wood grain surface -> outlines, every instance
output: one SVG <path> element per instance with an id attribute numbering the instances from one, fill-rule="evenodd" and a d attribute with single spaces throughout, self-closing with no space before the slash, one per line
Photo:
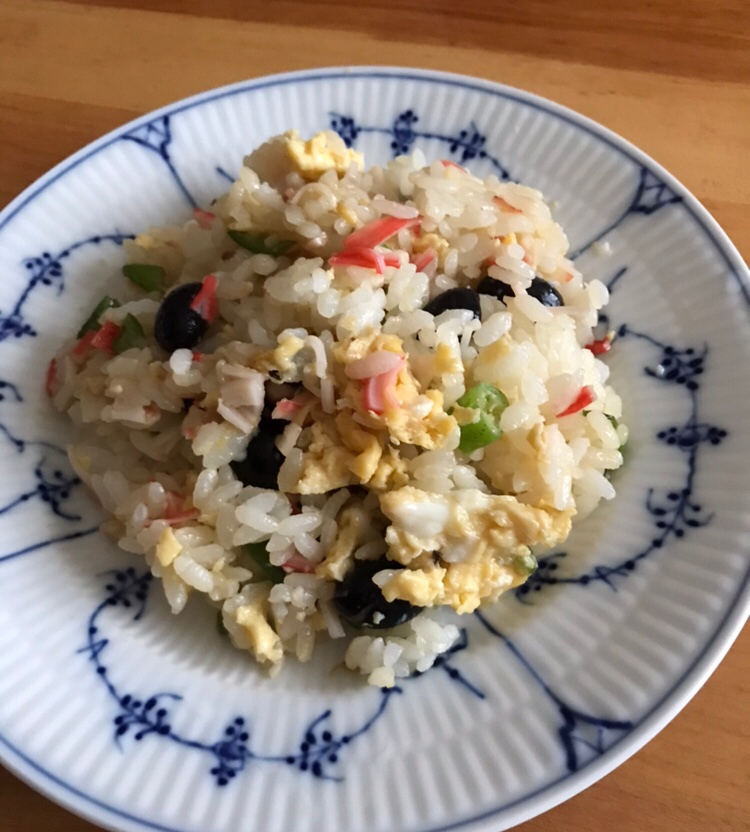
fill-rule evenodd
<path id="1" fill-rule="evenodd" d="M 641 147 L 685 183 L 718 219 L 747 261 L 750 251 L 750 3 L 746 0 L 564 0 L 527 0 L 515 4 L 493 0 L 326 0 L 97 0 L 0 0 L 0 208 L 54 164 L 86 143 L 135 116 L 173 100 L 218 85 L 274 72 L 330 65 L 393 64 L 457 71 L 507 83 L 549 97 L 601 122 Z M 524 832 L 745 832 L 750 829 L 750 635 L 746 630 L 701 692 L 657 738 L 616 771 L 576 798 L 519 827 Z M 0 768 L 0 829 L 6 832 L 90 832 L 96 828 L 52 804 Z"/>

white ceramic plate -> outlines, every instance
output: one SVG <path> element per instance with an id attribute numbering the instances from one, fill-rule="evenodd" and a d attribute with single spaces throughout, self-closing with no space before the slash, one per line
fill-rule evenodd
<path id="1" fill-rule="evenodd" d="M 0 425 L 3 460 L 0 495 L 0 757 L 8 767 L 64 806 L 112 829 L 187 832 L 417 832 L 506 829 L 560 802 L 597 780 L 638 749 L 684 706 L 714 668 L 747 618 L 750 517 L 750 416 L 746 406 L 750 352 L 747 269 L 721 230 L 690 194 L 652 160 L 605 129 L 548 101 L 488 82 L 410 69 L 325 70 L 260 79 L 196 96 L 135 121 L 79 152 L 40 180 L 0 214 Z M 387 694 L 331 669 L 334 651 L 308 667 L 290 664 L 272 681 L 215 633 L 211 611 L 198 604 L 174 619 L 140 562 L 120 552 L 95 530 L 100 515 L 72 476 L 63 453 L 64 427 L 51 413 L 42 391 L 47 359 L 120 270 L 122 237 L 147 226 L 185 219 L 193 203 L 205 205 L 226 186 L 246 150 L 291 126 L 307 134 L 332 126 L 376 163 L 419 145 L 429 157 L 453 159 L 479 173 L 498 172 L 539 188 L 552 200 L 585 275 L 603 279 L 613 292 L 609 322 L 621 334 L 609 359 L 633 434 L 626 468 L 617 474 L 618 497 L 578 528 L 562 552 L 544 559 L 528 586 L 479 616 L 465 617 L 465 641 L 441 666 Z M 611 255 L 596 254 L 594 240 L 609 243 Z"/>

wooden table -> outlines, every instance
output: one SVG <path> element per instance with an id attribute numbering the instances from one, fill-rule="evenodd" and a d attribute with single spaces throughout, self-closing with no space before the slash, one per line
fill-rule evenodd
<path id="1" fill-rule="evenodd" d="M 552 98 L 601 122 L 643 148 L 685 183 L 723 225 L 747 260 L 750 252 L 750 4 L 745 0 L 636 0 L 626 3 L 603 0 L 523 0 L 517 3 L 469 0 L 369 0 L 365 3 L 305 0 L 68 0 L 0 0 L 0 206 L 7 202 L 51 166 L 101 134 L 146 111 L 207 88 L 268 73 L 328 65 L 396 64 L 456 71 L 500 81 Z M 524 832 L 669 832 L 750 830 L 750 633 L 745 632 L 711 680 L 679 717 L 641 752 L 611 775 L 578 797 L 521 827 Z M 66 813 L 0 769 L 0 828 L 9 832 L 84 832 L 95 827 Z"/>

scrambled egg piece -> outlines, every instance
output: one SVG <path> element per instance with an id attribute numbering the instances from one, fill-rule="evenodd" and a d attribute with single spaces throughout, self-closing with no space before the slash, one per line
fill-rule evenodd
<path id="1" fill-rule="evenodd" d="M 295 130 L 284 133 L 287 154 L 295 168 L 307 181 L 316 181 L 328 170 L 333 169 L 341 176 L 345 173 L 353 162 L 360 169 L 364 169 L 364 158 L 362 154 L 347 147 L 339 136 L 331 131 L 323 131 L 304 141 Z"/>
<path id="2" fill-rule="evenodd" d="M 396 489 L 405 486 L 409 481 L 408 462 L 401 457 L 397 448 L 388 447 L 380 460 L 376 470 L 367 484 L 373 490 L 380 491 Z"/>
<path id="3" fill-rule="evenodd" d="M 155 551 L 156 557 L 160 564 L 165 567 L 170 565 L 176 558 L 182 550 L 182 546 L 176 538 L 171 527 L 167 526 L 160 536 Z"/>
<path id="4" fill-rule="evenodd" d="M 379 439 L 376 435 L 366 430 L 353 419 L 351 411 L 342 411 L 336 416 L 335 423 L 342 440 L 348 449 L 356 454 L 349 464 L 349 468 L 358 478 L 360 482 L 366 483 L 371 480 L 377 469 L 383 453 L 383 448 Z"/>
<path id="5" fill-rule="evenodd" d="M 511 339 L 509 335 L 505 334 L 489 345 L 480 350 L 472 366 L 472 375 L 475 381 L 484 381 L 490 383 L 497 383 L 495 368 L 496 363 L 505 357 L 511 350 Z M 510 396 L 510 391 L 504 390 L 505 394 Z"/>
<path id="6" fill-rule="evenodd" d="M 283 658 L 283 649 L 280 638 L 270 625 L 264 614 L 264 602 L 260 599 L 257 603 L 245 605 L 237 609 L 236 618 L 238 625 L 244 628 L 249 639 L 255 656 L 259 661 L 274 664 L 280 663 Z"/>
<path id="7" fill-rule="evenodd" d="M 336 207 L 336 213 L 350 225 L 350 226 L 355 227 L 360 224 L 359 218 L 353 210 L 342 203 L 339 202 Z"/>
<path id="8" fill-rule="evenodd" d="M 402 370 L 396 385 L 396 394 L 402 404 L 401 408 L 384 413 L 384 420 L 392 438 L 398 442 L 416 445 L 428 450 L 443 447 L 449 439 L 459 429 L 456 420 L 444 411 L 444 401 L 442 392 L 435 390 L 427 390 L 424 394 L 419 393 L 416 381 L 408 370 Z"/>
<path id="9" fill-rule="evenodd" d="M 441 448 L 458 429 L 455 419 L 444 411 L 442 392 L 435 390 L 421 391 L 419 383 L 412 373 L 407 361 L 399 372 L 394 385 L 394 393 L 399 402 L 399 407 L 386 407 L 381 415 L 365 408 L 362 382 L 348 378 L 345 373 L 346 367 L 374 352 L 386 351 L 405 356 L 402 340 L 394 335 L 379 334 L 347 339 L 334 345 L 333 352 L 339 383 L 344 389 L 344 397 L 359 415 L 367 428 L 387 431 L 393 444 L 412 444 L 427 449 Z"/>
<path id="10" fill-rule="evenodd" d="M 437 375 L 463 373 L 464 369 L 463 365 L 460 359 L 448 344 L 440 342 L 437 346 L 433 359 L 434 363 L 434 370 Z"/>
<path id="11" fill-rule="evenodd" d="M 445 567 L 436 565 L 422 569 L 396 569 L 381 591 L 387 600 L 403 599 L 420 606 L 449 605 L 460 614 L 474 612 L 484 600 L 494 600 L 503 592 L 523 582 L 525 578 L 521 576 L 509 565 L 492 559 L 484 559 L 479 561 L 450 564 Z"/>
<path id="12" fill-rule="evenodd" d="M 296 380 L 299 373 L 299 368 L 294 358 L 306 346 L 304 341 L 295 335 L 288 335 L 280 340 L 276 349 L 265 351 L 253 356 L 249 362 L 252 368 L 267 374 L 271 371 L 279 372 L 283 380 Z"/>
<path id="13" fill-rule="evenodd" d="M 333 423 L 324 421 L 315 421 L 311 427 L 313 438 L 303 458 L 302 474 L 295 488 L 295 493 L 304 494 L 319 494 L 357 483 L 350 467 L 354 455 L 341 444 Z"/>
<path id="14" fill-rule="evenodd" d="M 524 505 L 513 496 L 487 494 L 472 490 L 444 495 L 425 492 L 410 486 L 380 495 L 380 507 L 392 523 L 386 533 L 390 559 L 411 568 L 395 570 L 382 587 L 386 600 L 401 598 L 421 606 L 448 604 L 461 613 L 473 611 L 484 599 L 494 599 L 502 592 L 523 582 L 529 570 L 522 568 L 532 546 L 550 547 L 564 540 L 570 532 L 573 510 L 559 511 L 549 508 Z M 428 553 L 443 553 L 439 563 L 424 561 Z"/>
<path id="15" fill-rule="evenodd" d="M 349 567 L 354 552 L 359 543 L 362 530 L 365 525 L 365 518 L 363 510 L 355 507 L 349 507 L 342 511 L 339 521 L 339 533 L 325 558 L 316 568 L 316 576 L 330 580 L 341 581 Z"/>
<path id="16" fill-rule="evenodd" d="M 430 249 L 434 250 L 438 259 L 438 263 L 443 265 L 445 256 L 451 246 L 446 239 L 435 233 L 429 232 L 418 236 L 413 241 L 411 250 L 415 253 L 422 253 Z"/>

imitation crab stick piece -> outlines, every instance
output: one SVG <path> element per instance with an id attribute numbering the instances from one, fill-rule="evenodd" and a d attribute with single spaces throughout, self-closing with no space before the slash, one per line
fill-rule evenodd
<path id="1" fill-rule="evenodd" d="M 386 265 L 384 257 L 382 254 L 374 249 L 364 249 L 349 250 L 347 249 L 330 257 L 328 262 L 332 266 L 355 266 L 366 268 L 374 269 L 377 274 L 383 274 Z"/>
<path id="2" fill-rule="evenodd" d="M 278 401 L 272 412 L 271 419 L 290 419 L 300 410 L 306 405 L 303 402 L 292 399 L 287 399 L 286 398 Z"/>
<path id="3" fill-rule="evenodd" d="M 513 206 L 500 196 L 493 197 L 493 201 L 503 210 L 510 213 L 519 214 L 523 213 L 521 210 Z"/>
<path id="4" fill-rule="evenodd" d="M 186 505 L 186 500 L 180 493 L 169 491 L 166 495 L 166 503 L 163 518 L 158 518 L 172 525 L 197 519 L 199 515 L 198 509 L 192 506 Z M 155 520 L 150 520 L 146 525 L 150 525 Z"/>
<path id="5" fill-rule="evenodd" d="M 454 168 L 459 170 L 463 172 L 465 169 L 460 165 L 450 160 L 444 159 L 440 161 L 443 166 L 447 168 Z"/>
<path id="6" fill-rule="evenodd" d="M 437 255 L 433 249 L 429 249 L 414 257 L 412 261 L 418 272 L 425 272 L 425 270 L 432 262 L 436 260 Z"/>
<path id="7" fill-rule="evenodd" d="M 283 563 L 282 567 L 285 571 L 292 572 L 305 573 L 309 574 L 315 572 L 315 565 L 300 553 L 296 551 Z"/>
<path id="8" fill-rule="evenodd" d="M 346 237 L 343 243 L 344 250 L 350 250 L 371 249 L 383 243 L 403 229 L 412 227 L 420 222 L 420 217 L 408 218 L 402 218 L 386 216 L 369 223 Z"/>
<path id="9" fill-rule="evenodd" d="M 387 409 L 395 409 L 401 406 L 395 392 L 395 385 L 398 375 L 406 360 L 402 357 L 398 365 L 387 371 L 378 375 L 363 379 L 363 396 L 362 400 L 363 408 L 380 416 Z"/>
<path id="10" fill-rule="evenodd" d="M 71 351 L 71 355 L 74 359 L 79 361 L 84 359 L 92 347 L 92 342 L 97 333 L 97 330 L 90 330 L 85 333 L 78 341 Z"/>
<path id="11" fill-rule="evenodd" d="M 114 343 L 121 331 L 121 327 L 111 321 L 105 321 L 101 328 L 94 333 L 90 343 L 91 347 L 111 353 L 114 351 Z"/>
<path id="12" fill-rule="evenodd" d="M 190 303 L 189 308 L 197 313 L 210 324 L 214 321 L 218 313 L 218 301 L 216 296 L 217 278 L 212 274 L 208 274 L 202 282 L 201 288 Z"/>
<path id="13" fill-rule="evenodd" d="M 401 266 L 401 260 L 397 252 L 386 250 L 376 250 L 376 252 L 382 256 L 386 266 L 397 268 Z"/>
<path id="14" fill-rule="evenodd" d="M 49 362 L 45 379 L 45 391 L 47 396 L 51 398 L 54 394 L 55 389 L 57 385 L 57 360 L 54 358 Z"/>
<path id="15" fill-rule="evenodd" d="M 201 228 L 206 229 L 210 229 L 216 217 L 217 216 L 213 213 L 200 208 L 195 208 L 193 211 L 193 217 Z"/>
<path id="16" fill-rule="evenodd" d="M 582 410 L 589 405 L 595 400 L 595 395 L 593 389 L 589 386 L 584 386 L 579 393 L 575 400 L 565 409 L 556 415 L 558 419 L 570 415 L 572 415 Z"/>
<path id="17" fill-rule="evenodd" d="M 585 348 L 591 351 L 595 355 L 600 355 L 606 353 L 611 349 L 612 341 L 612 337 L 609 335 L 604 338 L 596 340 L 590 343 L 585 345 Z"/>

